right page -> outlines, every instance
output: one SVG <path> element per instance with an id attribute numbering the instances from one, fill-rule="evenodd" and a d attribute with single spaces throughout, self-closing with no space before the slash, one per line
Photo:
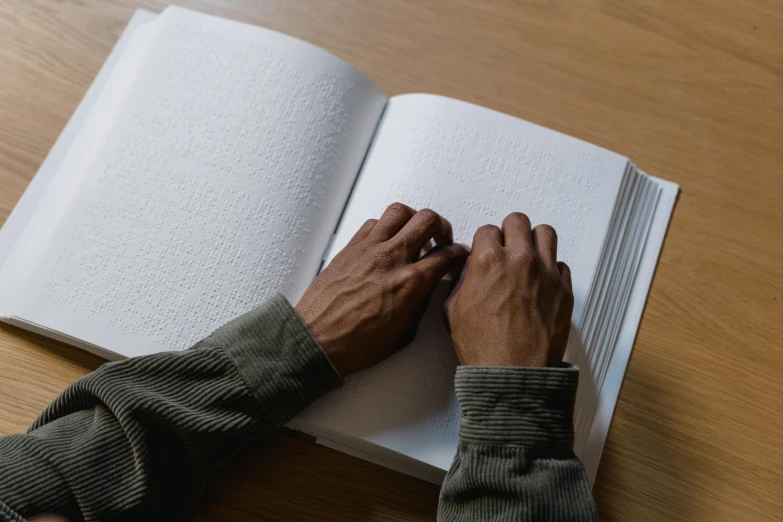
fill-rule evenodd
<path id="1" fill-rule="evenodd" d="M 632 166 L 625 157 L 602 148 L 519 119 L 478 106 L 438 96 L 414 94 L 391 98 L 340 224 L 328 258 L 337 254 L 366 219 L 379 217 L 387 205 L 398 200 L 418 209 L 429 207 L 446 217 L 454 225 L 455 241 L 470 244 L 475 229 L 486 223 L 499 224 L 508 213 L 519 210 L 529 215 L 534 225 L 545 223 L 555 227 L 559 237 L 558 258 L 568 263 L 572 270 L 575 304 L 569 359 L 578 362 L 584 359 L 580 330 L 588 294 L 599 265 L 601 251 L 611 227 L 616 201 Z M 448 469 L 456 448 L 458 406 L 451 385 L 456 362 L 440 309 L 447 292 L 447 284 L 436 291 L 414 343 L 375 368 L 348 379 L 346 386 L 301 416 L 293 425 L 323 437 L 348 436 L 389 449 L 441 469 Z M 582 394 L 590 409 L 595 411 L 595 392 Z"/>

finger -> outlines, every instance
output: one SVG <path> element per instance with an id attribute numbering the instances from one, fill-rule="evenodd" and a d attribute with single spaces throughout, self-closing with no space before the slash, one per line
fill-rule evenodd
<path id="1" fill-rule="evenodd" d="M 557 262 L 557 266 L 564 286 L 569 292 L 573 292 L 572 287 L 572 282 L 571 273 L 570 269 L 566 263 L 562 262 Z"/>
<path id="2" fill-rule="evenodd" d="M 557 237 L 555 229 L 548 225 L 544 224 L 536 226 L 532 233 L 534 245 L 538 256 L 545 267 L 552 268 L 556 266 L 557 260 Z"/>
<path id="3" fill-rule="evenodd" d="M 504 246 L 517 251 L 524 251 L 533 247 L 533 243 L 531 231 L 531 222 L 526 214 L 518 212 L 514 212 L 506 216 L 502 223 L 502 230 Z"/>
<path id="4" fill-rule="evenodd" d="M 357 243 L 367 238 L 369 234 L 374 228 L 378 221 L 377 219 L 369 219 L 362 225 L 349 242 L 346 246 L 349 246 Z"/>
<path id="5" fill-rule="evenodd" d="M 429 209 L 424 209 L 417 212 L 404 226 L 399 233 L 395 236 L 394 240 L 402 243 L 406 249 L 409 258 L 414 259 L 418 257 L 424 247 L 433 239 L 437 246 L 444 246 L 453 243 L 453 234 L 451 224 L 444 218 L 434 211 Z"/>
<path id="6" fill-rule="evenodd" d="M 368 236 L 367 239 L 374 243 L 381 243 L 395 236 L 414 215 L 415 211 L 406 205 L 398 202 L 388 206 Z"/>
<path id="7" fill-rule="evenodd" d="M 441 247 L 436 247 L 426 255 L 413 264 L 413 268 L 417 270 L 424 275 L 418 291 L 423 294 L 430 292 L 441 279 L 458 265 L 464 263 L 469 254 L 469 250 L 465 245 L 459 244 L 451 244 Z"/>
<path id="8" fill-rule="evenodd" d="M 503 245 L 503 236 L 501 231 L 496 225 L 483 225 L 477 229 L 473 238 L 472 253 L 477 253 L 484 249 L 502 247 Z"/>
<path id="9" fill-rule="evenodd" d="M 416 308 L 400 340 L 401 347 L 404 347 L 410 344 L 415 338 L 419 326 L 425 314 L 430 302 L 433 292 L 429 292 L 421 301 L 419 305 Z"/>

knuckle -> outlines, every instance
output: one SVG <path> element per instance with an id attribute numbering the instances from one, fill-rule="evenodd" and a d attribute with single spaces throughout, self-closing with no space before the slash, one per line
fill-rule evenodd
<path id="1" fill-rule="evenodd" d="M 518 261 L 525 263 L 535 263 L 538 258 L 535 249 L 532 247 L 528 246 L 519 249 L 515 251 L 516 256 Z"/>
<path id="2" fill-rule="evenodd" d="M 562 280 L 558 271 L 547 270 L 544 276 L 546 283 L 551 289 L 557 290 L 561 289 L 565 292 L 565 288 L 563 288 Z"/>
<path id="3" fill-rule="evenodd" d="M 538 259 L 534 249 L 530 248 L 522 248 L 513 252 L 514 260 L 517 264 L 523 268 L 528 269 L 533 269 L 537 267 L 538 263 Z"/>
<path id="4" fill-rule="evenodd" d="M 476 254 L 476 261 L 482 265 L 487 266 L 495 265 L 499 263 L 503 260 L 504 256 L 503 250 L 499 247 L 493 247 L 484 249 Z"/>
<path id="5" fill-rule="evenodd" d="M 371 227 L 375 225 L 378 221 L 378 219 L 369 219 L 364 222 L 363 227 Z"/>
<path id="6" fill-rule="evenodd" d="M 384 246 L 380 248 L 374 250 L 372 254 L 371 261 L 373 268 L 379 269 L 388 267 L 392 264 L 393 260 L 393 256 L 391 250 Z"/>
<path id="7" fill-rule="evenodd" d="M 421 285 L 425 283 L 427 279 L 427 274 L 419 270 L 415 269 L 411 269 L 407 275 L 408 281 L 416 287 Z"/>
<path id="8" fill-rule="evenodd" d="M 415 290 L 426 282 L 426 274 L 425 274 L 411 266 L 410 266 L 401 271 L 401 287 L 405 290 L 410 292 Z"/>

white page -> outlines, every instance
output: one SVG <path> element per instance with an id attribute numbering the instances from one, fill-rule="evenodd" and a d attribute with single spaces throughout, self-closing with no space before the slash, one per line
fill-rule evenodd
<path id="1" fill-rule="evenodd" d="M 51 238 L 14 304 L 13 315 L 125 356 L 185 348 L 221 324 L 263 302 L 276 290 L 295 300 L 311 281 L 341 212 L 387 98 L 380 90 L 353 67 L 316 47 L 278 33 L 177 8 L 167 8 L 155 22 L 155 37 L 104 142 L 89 164 L 71 163 L 59 176 L 78 169 L 84 180 L 65 213 L 51 229 Z"/>
<path id="2" fill-rule="evenodd" d="M 100 95 L 135 32 L 141 25 L 154 19 L 156 14 L 140 9 L 135 13 L 112 51 L 75 111 L 29 185 L 0 230 L 0 266 L 2 268 L 16 243 L 20 240 L 27 225 L 31 219 L 63 159 L 84 126 L 91 109 Z"/>
<path id="3" fill-rule="evenodd" d="M 590 327 L 585 320 L 580 341 L 584 347 L 582 353 L 587 352 L 588 357 L 580 357 L 576 360 L 568 359 L 580 368 L 580 384 L 574 421 L 575 443 L 574 449 L 577 455 L 584 456 L 584 450 L 590 431 L 590 425 L 595 417 L 602 388 L 605 365 L 610 364 L 614 355 L 615 345 L 637 273 L 638 263 L 642 257 L 657 202 L 659 190 L 658 186 L 642 173 L 634 172 L 640 180 L 638 197 L 630 197 L 631 212 L 616 223 L 611 235 L 618 238 L 620 248 L 612 253 L 604 252 L 608 260 L 602 268 L 604 283 L 610 290 L 599 299 L 593 299 L 595 310 L 590 310 L 597 319 Z M 590 295 L 600 294 L 595 283 Z"/>
<path id="4" fill-rule="evenodd" d="M 88 173 L 86 166 L 90 164 L 111 129 L 111 125 L 128 94 L 130 88 L 156 34 L 156 26 L 152 20 L 157 16 L 150 13 L 145 22 L 134 25 L 131 34 L 129 28 L 116 46 L 124 45 L 120 56 L 114 60 L 109 76 L 99 82 L 100 90 L 93 98 L 89 96 L 93 89 L 89 90 L 85 100 L 89 105 L 84 107 L 86 113 L 78 129 L 52 161 L 46 160 L 32 182 L 29 189 L 37 190 L 40 185 L 39 174 L 43 174 L 44 187 L 34 209 L 26 208 L 26 195 L 18 204 L 28 218 L 21 234 L 13 244 L 13 249 L 7 256 L 0 273 L 0 316 L 9 317 L 20 299 L 19 292 L 26 292 L 26 284 L 36 266 L 35 261 L 42 256 L 57 223 L 61 220 L 75 195 L 82 189 Z M 11 236 L 18 224 L 12 221 Z M 79 123 L 79 114 L 74 114 L 75 123 Z M 4 224 L 3 237 L 7 236 Z M 67 129 L 72 128 L 69 120 Z M 11 216 L 16 215 L 16 207 Z"/>
<path id="5" fill-rule="evenodd" d="M 474 230 L 484 223 L 500 224 L 504 216 L 513 211 L 526 211 L 534 224 L 549 223 L 559 231 L 559 255 L 572 269 L 576 305 L 574 316 L 578 321 L 594 272 L 627 163 L 627 158 L 601 148 L 509 116 L 460 101 L 429 95 L 407 95 L 391 98 L 337 233 L 330 256 L 339 251 L 366 219 L 378 217 L 389 203 L 400 200 L 416 208 L 429 207 L 446 216 L 454 226 L 455 240 L 470 243 Z M 452 390 L 456 360 L 439 311 L 446 292 L 436 294 L 413 344 L 378 366 L 348 379 L 345 387 L 328 396 L 292 423 L 302 429 L 324 429 L 353 435 L 447 470 L 456 449 L 458 406 Z"/>
<path id="6" fill-rule="evenodd" d="M 679 189 L 677 184 L 657 178 L 652 178 L 662 189 L 654 214 L 651 226 L 619 333 L 597 402 L 597 408 L 590 429 L 589 435 L 580 454 L 591 484 L 595 478 L 622 385 L 658 260 Z"/>

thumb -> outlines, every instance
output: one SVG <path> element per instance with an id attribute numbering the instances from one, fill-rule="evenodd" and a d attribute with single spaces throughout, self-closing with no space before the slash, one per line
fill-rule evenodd
<path id="1" fill-rule="evenodd" d="M 453 296 L 457 293 L 464 282 L 469 270 L 470 256 L 468 255 L 452 272 L 452 286 L 450 291 L 449 298 Z"/>
<path id="2" fill-rule="evenodd" d="M 463 261 L 452 273 L 452 281 L 450 291 L 444 303 L 443 316 L 447 328 L 450 332 L 450 316 L 456 296 L 464 281 L 468 273 L 471 257 L 467 256 Z"/>

